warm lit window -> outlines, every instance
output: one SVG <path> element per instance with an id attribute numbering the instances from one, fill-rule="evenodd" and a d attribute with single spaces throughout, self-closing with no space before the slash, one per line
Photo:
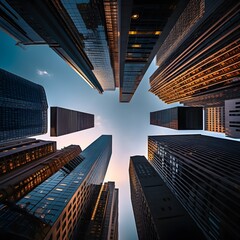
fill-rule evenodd
<path id="1" fill-rule="evenodd" d="M 141 44 L 132 44 L 132 47 L 135 48 L 140 48 L 141 46 Z"/>
<path id="2" fill-rule="evenodd" d="M 129 31 L 129 35 L 136 35 L 137 33 L 137 31 Z"/>
<path id="3" fill-rule="evenodd" d="M 136 13 L 132 15 L 131 18 L 135 20 L 139 18 L 139 14 Z"/>

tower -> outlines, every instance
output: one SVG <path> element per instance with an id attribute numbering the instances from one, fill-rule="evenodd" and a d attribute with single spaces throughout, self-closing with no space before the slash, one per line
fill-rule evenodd
<path id="1" fill-rule="evenodd" d="M 26 1 L 22 2 L 9 0 L 3 0 L 0 8 L 1 14 L 0 21 L 0 25 L 3 29 L 17 40 L 17 44 L 28 45 L 47 45 L 51 48 L 93 88 L 97 90 L 100 94 L 105 90 L 114 90 L 117 84 L 115 78 L 118 71 L 116 64 L 113 63 L 117 58 L 118 51 L 116 45 L 113 41 L 117 41 L 117 20 L 116 1 L 111 3 L 107 0 L 101 1 L 72 1 L 60 0 Z"/>
<path id="2" fill-rule="evenodd" d="M 85 237 L 85 240 L 118 240 L 118 189 L 115 188 L 115 182 L 106 182 L 102 187 L 100 192 L 94 209 L 91 218 Z"/>
<path id="3" fill-rule="evenodd" d="M 167 136 L 149 136 L 148 141 L 148 157 L 150 162 L 172 192 L 192 217 L 208 239 L 238 239 L 240 235 L 239 226 L 240 207 L 239 200 L 240 195 L 238 186 L 239 184 L 240 163 L 239 162 L 240 146 L 239 142 L 223 139 L 200 135 L 171 135 Z"/>
<path id="4" fill-rule="evenodd" d="M 63 108 L 57 107 L 51 107 L 51 130 L 50 135 L 53 136 L 59 136 L 83 130 L 94 127 L 94 115 L 92 114 L 81 112 Z"/>
<path id="5" fill-rule="evenodd" d="M 130 159 L 129 172 L 130 180 L 131 198 L 139 240 L 143 240 L 147 239 L 151 240 L 156 239 L 180 239 L 205 239 L 202 234 L 188 214 L 168 188 L 164 182 L 144 156 L 132 156 Z"/>
<path id="6" fill-rule="evenodd" d="M 185 103 L 189 106 L 195 106 L 190 103 L 201 99 L 219 102 L 228 91 L 235 92 L 230 95 L 240 94 L 233 89 L 239 88 L 239 71 L 240 67 L 239 62 L 239 4 L 236 0 L 226 1 L 202 1 L 190 0 L 189 3 L 175 23 L 173 28 L 165 39 L 157 54 L 157 62 L 158 68 L 150 78 L 151 92 L 167 103 L 180 102 Z M 212 93 L 219 96 L 216 98 L 211 98 Z"/>
<path id="7" fill-rule="evenodd" d="M 150 124 L 159 126 L 166 127 L 178 130 L 202 130 L 203 128 L 203 109 L 200 107 L 173 107 L 175 108 L 166 109 L 158 111 L 152 112 L 150 114 Z"/>
<path id="8" fill-rule="evenodd" d="M 1 205 L 0 217 L 1 227 L 1 236 L 4 239 L 16 239 L 20 237 L 34 239 L 64 239 L 67 237 L 71 239 L 78 239 L 82 237 L 90 220 L 91 214 L 96 202 L 108 165 L 111 156 L 112 148 L 112 136 L 108 135 L 102 135 L 84 150 L 75 158 L 65 165 L 58 171 L 24 197 L 12 205 Z M 26 229 L 26 224 L 32 227 Z"/>
<path id="9" fill-rule="evenodd" d="M 50 141 L 45 141 L 33 139 L 25 139 L 0 145 L 0 173 L 1 171 L 0 180 L 0 202 L 15 202 L 23 197 L 40 184 L 55 173 L 62 167 L 67 164 L 69 165 L 73 164 L 75 158 L 77 158 L 81 151 L 80 147 L 76 145 L 71 145 L 60 150 L 56 150 L 56 142 Z"/>
<path id="10" fill-rule="evenodd" d="M 165 0 L 160 2 L 156 0 L 147 1 L 131 0 L 133 1 L 125 0 L 121 1 L 119 19 L 120 21 L 119 26 L 119 30 L 121 33 L 119 41 L 119 58 L 120 94 L 119 98 L 120 102 L 130 102 L 130 101 L 142 79 L 150 64 L 158 50 L 160 43 L 159 36 L 161 36 L 163 30 L 166 26 L 169 18 L 176 8 L 178 1 L 174 0 L 168 1 Z M 180 8 L 184 5 L 186 1 L 179 1 L 182 2 Z M 178 11 L 176 15 L 180 14 Z"/>
<path id="11" fill-rule="evenodd" d="M 0 136 L 0 142 L 8 141 L 27 137 L 32 136 L 43 134 L 47 132 L 47 112 L 48 106 L 45 91 L 43 87 L 6 71 L 0 69 Z"/>

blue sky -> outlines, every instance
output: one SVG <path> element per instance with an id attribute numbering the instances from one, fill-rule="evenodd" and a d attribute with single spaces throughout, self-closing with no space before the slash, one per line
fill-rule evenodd
<path id="1" fill-rule="evenodd" d="M 144 155 L 147 157 L 147 135 L 176 134 L 191 133 L 188 131 L 179 131 L 149 125 L 150 112 L 172 107 L 178 104 L 173 104 L 169 105 L 165 104 L 148 91 L 149 87 L 149 78 L 156 68 L 155 63 L 152 63 L 130 103 L 119 103 L 119 90 L 114 91 L 104 92 L 102 95 L 96 90 L 91 89 L 58 55 L 47 46 L 28 46 L 22 48 L 16 45 L 16 41 L 1 30 L 0 31 L 0 68 L 8 71 L 41 85 L 45 88 L 49 106 L 57 106 L 76 110 L 91 113 L 95 115 L 95 126 L 94 128 L 59 137 L 50 137 L 49 133 L 36 137 L 40 139 L 49 139 L 57 141 L 58 149 L 71 144 L 79 144 L 83 150 L 92 142 L 102 134 L 109 134 L 113 135 L 113 152 L 106 176 L 105 181 L 115 181 L 120 193 L 119 198 L 119 226 L 120 240 L 132 240 L 137 239 L 136 230 L 132 210 L 130 196 L 128 170 L 130 156 L 137 155 Z M 212 135 L 224 138 L 224 134 L 213 134 L 209 132 L 199 131 L 192 131 L 192 133 L 202 133 L 206 135 Z"/>

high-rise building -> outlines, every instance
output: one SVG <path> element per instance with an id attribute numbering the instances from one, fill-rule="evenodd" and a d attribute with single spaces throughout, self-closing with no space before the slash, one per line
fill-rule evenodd
<path id="1" fill-rule="evenodd" d="M 171 239 L 180 240 L 205 239 L 203 235 L 189 215 L 169 189 L 153 167 L 151 165 L 144 156 L 132 156 L 130 159 L 129 172 L 130 180 L 131 198 L 135 219 L 139 240 L 155 240 L 159 239 L 164 240 Z"/>
<path id="2" fill-rule="evenodd" d="M 179 130 L 202 130 L 203 128 L 203 111 L 202 107 L 173 107 L 175 108 L 166 109 L 158 111 L 152 112 L 150 114 L 150 124 L 165 127 L 174 129 Z"/>
<path id="3" fill-rule="evenodd" d="M 0 142 L 8 141 L 36 135 L 43 134 L 47 132 L 47 112 L 48 106 L 45 92 L 43 87 L 6 71 L 0 68 Z"/>
<path id="4" fill-rule="evenodd" d="M 115 189 L 115 182 L 106 182 L 102 187 L 100 192 L 94 209 L 91 218 L 85 237 L 85 240 L 118 240 L 118 189 Z"/>
<path id="5" fill-rule="evenodd" d="M 56 172 L 62 167 L 67 164 L 69 165 L 73 162 L 73 159 L 77 158 L 81 151 L 80 147 L 76 145 L 71 145 L 60 150 L 56 151 L 56 142 L 31 139 L 27 139 L 8 143 L 0 146 L 0 195 L 0 202 L 8 201 L 17 201 Z"/>
<path id="6" fill-rule="evenodd" d="M 233 99 L 225 100 L 225 102 L 222 98 L 219 102 L 216 98 L 216 102 L 212 99 L 214 101 L 208 101 L 206 105 L 208 106 L 204 108 L 204 111 L 205 130 L 210 131 L 222 133 L 226 133 L 226 136 L 236 138 L 240 138 L 239 130 L 240 118 L 238 107 L 238 105 L 240 101 L 239 99 Z M 199 100 L 191 102 L 190 101 L 190 105 L 201 105 Z M 229 96 L 232 96 L 231 92 Z M 205 100 L 204 103 L 206 103 Z M 235 92 L 237 91 L 232 91 Z"/>
<path id="7" fill-rule="evenodd" d="M 239 187 L 240 161 L 239 163 L 240 147 L 240 142 L 223 139 L 200 135 L 170 135 L 166 136 L 149 136 L 148 141 L 148 157 L 150 162 L 154 167 L 169 188 L 192 217 L 208 239 L 240 239 L 239 219 L 240 213 L 240 204 L 239 200 L 240 196 Z"/>
<path id="8" fill-rule="evenodd" d="M 120 82 L 120 102 L 129 102 L 142 79 L 150 64 L 158 50 L 160 45 L 159 37 L 161 34 L 167 23 L 169 18 L 176 8 L 178 0 L 167 0 L 161 1 L 155 0 L 147 1 L 135 0 L 131 1 L 126 0 L 120 1 L 119 26 L 120 35 L 119 44 L 119 60 Z M 178 1 L 181 2 L 180 8 L 185 4 L 181 3 L 185 1 Z M 180 13 L 178 10 L 175 17 Z"/>
<path id="9" fill-rule="evenodd" d="M 218 132 L 223 133 L 225 132 L 225 110 L 224 106 L 220 106 L 218 107 L 208 107 L 204 108 L 205 122 L 205 130 L 210 131 Z"/>
<path id="10" fill-rule="evenodd" d="M 81 239 L 86 229 L 86 224 L 89 223 L 92 211 L 95 205 L 108 165 L 111 156 L 112 148 L 112 136 L 108 135 L 102 135 L 75 158 L 64 166 L 49 178 L 38 186 L 24 197 L 15 203 L 5 203 L 0 205 L 0 225 L 1 239 L 42 239 L 51 240 L 76 239 Z"/>
<path id="11" fill-rule="evenodd" d="M 226 100 L 225 103 L 225 132 L 226 136 L 232 137 L 235 138 L 240 138 L 240 99 L 232 99 L 230 100 Z"/>
<path id="12" fill-rule="evenodd" d="M 102 0 L 72 1 L 64 0 L 23 1 L 7 0 L 2 0 L 0 7 L 0 26 L 17 40 L 18 44 L 29 45 L 35 45 L 37 44 L 48 45 L 65 61 L 92 87 L 96 89 L 101 93 L 104 90 L 114 90 L 117 84 L 114 76 L 118 75 L 118 67 L 115 63 L 118 54 L 117 45 L 118 32 L 117 23 L 117 6 L 116 1 Z"/>
<path id="13" fill-rule="evenodd" d="M 239 14 L 239 2 L 234 0 L 224 1 L 207 0 L 207 1 L 190 0 L 189 3 L 175 23 L 175 24 L 161 46 L 157 55 L 157 62 L 158 68 L 150 78 L 151 92 L 167 103 L 179 102 L 186 103 L 202 98 L 206 93 L 211 99 L 211 94 L 222 94 L 227 88 L 232 90 L 239 85 L 240 63 L 239 58 L 240 54 L 239 39 L 240 34 L 239 27 L 239 23 L 240 19 Z"/>
<path id="14" fill-rule="evenodd" d="M 217 91 L 209 91 L 209 93 L 203 95 L 195 96 L 191 99 L 189 100 L 185 100 L 184 103 L 185 106 L 192 106 L 197 107 L 195 106 L 206 107 L 220 107 L 224 106 L 224 101 L 227 100 L 238 98 L 240 97 L 240 82 L 238 78 L 234 78 L 235 84 L 235 86 L 233 87 L 229 86 L 228 88 L 223 87 L 225 88 L 220 89 Z"/>
<path id="15" fill-rule="evenodd" d="M 76 111 L 68 109 L 57 107 L 51 107 L 51 121 L 50 126 L 51 124 L 51 130 L 50 135 L 53 136 L 59 136 L 90 128 L 94 127 L 94 115 L 92 114 L 81 112 Z"/>

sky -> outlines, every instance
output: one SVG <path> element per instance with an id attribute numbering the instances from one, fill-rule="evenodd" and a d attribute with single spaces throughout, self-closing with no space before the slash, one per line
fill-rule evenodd
<path id="1" fill-rule="evenodd" d="M 48 125 L 48 134 L 37 136 L 35 137 L 39 139 L 57 141 L 57 145 L 58 149 L 71 144 L 79 144 L 83 150 L 102 134 L 109 134 L 113 136 L 112 154 L 106 175 L 105 181 L 115 181 L 116 187 L 119 188 L 119 240 L 133 240 L 138 239 L 132 209 L 130 195 L 129 175 L 128 172 L 130 156 L 139 155 L 143 155 L 147 158 L 147 136 L 152 135 L 181 134 L 188 133 L 197 133 L 225 138 L 224 134 L 207 132 L 208 131 L 179 131 L 150 125 L 150 112 L 168 108 L 179 105 L 178 103 L 174 104 L 165 104 L 149 91 L 149 78 L 156 69 L 155 62 L 153 61 L 138 88 L 130 103 L 119 103 L 119 90 L 109 91 L 99 94 L 97 90 L 90 88 L 72 68 L 67 65 L 56 53 L 47 46 L 26 46 L 22 47 L 16 46 L 16 41 L 0 29 L 0 68 L 43 86 L 46 92 L 49 107 L 56 106 L 75 110 L 90 113 L 95 115 L 95 127 L 93 128 L 59 137 L 50 137 L 49 124 Z M 50 113 L 47 118 L 50 120 Z"/>

